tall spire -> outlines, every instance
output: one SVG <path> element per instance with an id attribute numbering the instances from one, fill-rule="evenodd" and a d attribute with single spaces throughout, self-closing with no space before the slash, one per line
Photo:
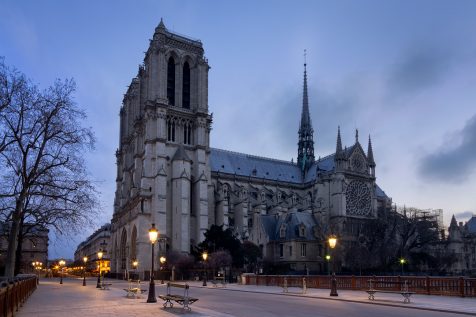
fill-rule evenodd
<path id="1" fill-rule="evenodd" d="M 368 161 L 370 166 L 373 167 L 375 166 L 375 162 L 374 159 L 372 146 L 371 139 L 370 135 L 369 134 L 368 147 L 367 155 Z"/>
<path id="2" fill-rule="evenodd" d="M 304 73 L 303 96 L 302 112 L 301 114 L 300 127 L 298 133 L 299 137 L 298 146 L 298 156 L 297 163 L 301 168 L 303 175 L 310 166 L 315 160 L 314 153 L 313 130 L 309 112 L 308 92 L 307 81 L 307 72 L 306 53 L 306 49 L 304 52 Z"/>
<path id="3" fill-rule="evenodd" d="M 342 155 L 342 144 L 340 130 L 340 126 L 338 126 L 338 131 L 336 145 L 336 158 L 340 158 Z"/>

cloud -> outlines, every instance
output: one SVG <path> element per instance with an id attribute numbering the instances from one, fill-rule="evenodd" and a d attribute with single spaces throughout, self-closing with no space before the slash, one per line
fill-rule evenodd
<path id="1" fill-rule="evenodd" d="M 473 216 L 473 212 L 471 211 L 465 211 L 463 212 L 457 213 L 454 215 L 457 220 L 460 221 L 467 221 Z"/>
<path id="2" fill-rule="evenodd" d="M 388 93 L 393 97 L 401 95 L 414 94 L 432 87 L 440 83 L 445 78 L 447 73 L 451 70 L 453 63 L 456 59 L 454 52 L 448 49 L 435 47 L 428 45 L 419 45 L 407 50 L 393 66 L 387 79 L 387 85 Z"/>
<path id="3" fill-rule="evenodd" d="M 448 181 L 453 183 L 466 181 L 476 167 L 476 114 L 471 119 L 467 121 L 463 129 L 459 131 L 436 151 L 423 156 L 419 163 L 419 173 L 426 178 L 443 182 Z"/>

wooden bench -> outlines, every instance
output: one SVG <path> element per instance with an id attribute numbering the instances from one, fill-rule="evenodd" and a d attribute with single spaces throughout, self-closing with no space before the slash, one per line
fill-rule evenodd
<path id="1" fill-rule="evenodd" d="M 123 290 L 127 292 L 126 297 L 131 298 L 140 298 L 140 295 L 147 291 L 146 289 L 142 289 L 140 286 L 140 280 L 129 280 L 129 284 L 127 290 L 126 288 Z"/>
<path id="2" fill-rule="evenodd" d="M 173 307 L 172 301 L 174 301 L 180 305 L 181 305 L 183 309 L 188 309 L 190 312 L 192 308 L 188 307 L 199 299 L 193 298 L 189 296 L 189 284 L 180 284 L 168 282 L 167 284 L 166 295 L 158 295 L 159 298 L 165 301 L 163 305 L 165 309 L 168 306 Z M 172 288 L 178 288 L 183 289 L 183 295 L 173 294 L 171 293 Z"/>
<path id="3" fill-rule="evenodd" d="M 220 283 L 221 288 L 222 287 L 226 287 L 226 284 L 224 276 L 218 276 L 213 280 L 211 280 L 211 282 L 213 286 L 214 287 L 218 287 Z"/>
<path id="4" fill-rule="evenodd" d="M 374 297 L 375 293 L 390 293 L 401 294 L 404 298 L 404 303 L 410 303 L 410 297 L 416 292 L 412 292 L 408 290 L 408 281 L 399 282 L 395 281 L 386 281 L 368 280 L 369 285 L 369 289 L 365 291 L 367 292 L 369 296 L 369 300 L 374 300 L 375 298 Z M 387 285 L 392 284 L 403 285 L 400 290 L 391 290 L 377 289 L 373 286 L 379 284 L 385 284 Z"/>

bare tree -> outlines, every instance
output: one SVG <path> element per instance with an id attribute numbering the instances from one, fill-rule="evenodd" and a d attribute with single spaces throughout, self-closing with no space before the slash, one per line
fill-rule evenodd
<path id="1" fill-rule="evenodd" d="M 93 149 L 95 140 L 91 128 L 83 128 L 82 122 L 86 117 L 84 111 L 77 106 L 73 99 L 76 84 L 71 80 L 57 81 L 48 89 L 41 91 L 19 73 L 2 66 L 0 71 L 5 72 L 0 77 L 7 80 L 1 87 L 13 87 L 15 82 L 26 81 L 16 88 L 12 98 L 8 96 L 8 92 L 14 89 L 0 89 L 0 100 L 4 106 L 0 114 L 0 123 L 5 145 L 0 153 L 1 172 L 0 215 L 3 221 L 9 221 L 11 224 L 6 261 L 5 275 L 9 277 L 14 275 L 15 252 L 17 248 L 19 232 L 22 230 L 21 225 L 25 220 L 55 228 L 61 233 L 66 229 L 78 229 L 91 221 L 97 206 L 97 192 L 85 168 L 84 153 Z"/>

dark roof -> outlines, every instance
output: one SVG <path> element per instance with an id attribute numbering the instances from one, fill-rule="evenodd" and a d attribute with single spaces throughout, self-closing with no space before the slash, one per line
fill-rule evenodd
<path id="1" fill-rule="evenodd" d="M 264 179 L 274 181 L 280 181 L 297 184 L 308 183 L 316 181 L 322 173 L 332 172 L 335 167 L 335 153 L 319 159 L 313 163 L 303 179 L 299 165 L 292 162 L 262 157 L 220 149 L 210 148 L 210 164 L 212 172 Z M 380 198 L 389 198 L 377 184 L 376 189 L 376 196 Z M 354 149 L 355 144 L 343 150 L 345 157 L 349 157 Z"/>
<path id="2" fill-rule="evenodd" d="M 270 180 L 276 180 L 294 183 L 302 183 L 302 178 L 300 169 L 296 164 L 286 161 L 278 160 L 229 151 L 219 149 L 211 148 L 210 161 L 211 171 L 229 174 L 235 174 L 239 176 L 250 176 L 256 178 L 262 178 Z"/>
<path id="3" fill-rule="evenodd" d="M 472 216 L 472 218 L 466 223 L 466 227 L 468 232 L 474 234 L 476 234 L 476 216 Z"/>
<path id="4" fill-rule="evenodd" d="M 317 225 L 317 221 L 312 214 L 305 212 L 291 212 L 280 215 L 260 215 L 260 221 L 264 230 L 271 241 L 284 240 L 315 240 L 314 232 L 313 228 Z M 299 228 L 302 223 L 306 228 L 305 237 L 299 237 Z M 280 238 L 280 229 L 283 224 L 286 226 L 286 234 L 284 238 Z"/>

